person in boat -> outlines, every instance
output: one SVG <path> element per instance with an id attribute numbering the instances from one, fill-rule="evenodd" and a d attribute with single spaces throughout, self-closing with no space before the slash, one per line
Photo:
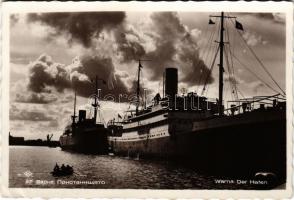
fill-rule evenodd
<path id="1" fill-rule="evenodd" d="M 58 172 L 60 169 L 57 163 L 56 164 L 54 168 L 54 172 Z"/>
<path id="2" fill-rule="evenodd" d="M 72 167 L 68 165 L 66 165 L 66 169 L 67 171 L 71 171 L 72 169 Z"/>
<path id="3" fill-rule="evenodd" d="M 65 165 L 63 164 L 62 163 L 61 170 L 61 171 L 65 171 L 66 169 Z"/>

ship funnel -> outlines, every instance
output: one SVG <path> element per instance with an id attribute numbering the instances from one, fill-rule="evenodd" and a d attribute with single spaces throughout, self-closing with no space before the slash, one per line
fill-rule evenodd
<path id="1" fill-rule="evenodd" d="M 165 96 L 171 98 L 169 99 L 174 99 L 178 92 L 178 69 L 176 68 L 166 68 L 165 71 Z"/>
<path id="2" fill-rule="evenodd" d="M 79 122 L 85 121 L 86 117 L 86 110 L 79 110 Z"/>

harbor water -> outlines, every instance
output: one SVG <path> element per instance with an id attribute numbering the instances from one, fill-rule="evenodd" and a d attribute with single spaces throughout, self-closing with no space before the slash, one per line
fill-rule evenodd
<path id="1" fill-rule="evenodd" d="M 241 189 L 250 189 L 253 185 L 243 184 L 237 184 L 237 180 L 233 180 L 225 177 L 215 177 L 202 174 L 197 171 L 197 169 L 189 168 L 165 161 L 144 160 L 106 155 L 89 155 L 74 153 L 63 151 L 59 148 L 20 146 L 10 146 L 9 151 L 10 160 L 9 167 L 9 186 L 13 188 L 27 187 L 42 188 L 98 188 L 121 189 L 127 188 L 132 189 Z M 60 166 L 63 163 L 74 167 L 74 175 L 64 177 L 53 177 L 50 173 L 57 162 Z"/>

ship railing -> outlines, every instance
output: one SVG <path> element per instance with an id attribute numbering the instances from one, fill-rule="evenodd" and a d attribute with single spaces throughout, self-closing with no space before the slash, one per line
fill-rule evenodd
<path id="1" fill-rule="evenodd" d="M 255 96 L 251 98 L 245 98 L 231 101 L 227 101 L 227 107 L 224 111 L 225 114 L 230 115 L 242 114 L 243 113 L 252 111 L 257 110 L 263 110 L 267 108 L 274 108 L 282 102 L 284 102 L 287 100 L 280 94 L 274 94 L 276 95 L 268 96 Z"/>

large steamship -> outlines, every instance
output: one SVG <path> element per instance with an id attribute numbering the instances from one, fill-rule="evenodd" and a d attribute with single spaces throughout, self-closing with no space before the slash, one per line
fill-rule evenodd
<path id="1" fill-rule="evenodd" d="M 74 113 L 72 117 L 72 121 L 71 124 L 67 125 L 63 133 L 60 137 L 59 142 L 60 140 L 60 145 L 63 150 L 68 150 L 76 152 L 84 153 L 99 154 L 107 154 L 108 150 L 108 146 L 107 137 L 109 133 L 108 129 L 104 125 L 103 123 L 97 123 L 97 115 L 99 104 L 98 102 L 97 85 L 98 78 L 96 76 L 96 87 L 95 91 L 94 102 L 92 106 L 94 109 L 94 113 L 92 118 L 86 118 L 86 110 L 79 110 L 79 114 L 80 115 L 76 116 L 76 94 L 75 92 L 74 105 Z M 78 118 L 77 122 L 76 120 L 77 116 Z"/>
<path id="2" fill-rule="evenodd" d="M 109 138 L 109 145 L 115 154 L 129 156 L 169 158 L 192 163 L 200 169 L 218 173 L 240 174 L 252 176 L 258 172 L 268 172 L 275 173 L 281 181 L 284 181 L 286 174 L 286 107 L 285 94 L 276 94 L 269 96 L 258 96 L 250 98 L 240 98 L 234 101 L 227 102 L 228 108 L 224 107 L 223 98 L 224 53 L 225 48 L 224 35 L 224 19 L 232 18 L 221 13 L 221 16 L 210 16 L 220 18 L 219 45 L 216 54 L 219 54 L 219 94 L 218 99 L 212 100 L 206 97 L 192 92 L 184 95 L 178 95 L 178 72 L 176 68 L 166 68 L 164 84 L 164 94 L 162 98 L 158 93 L 154 98 L 152 104 L 140 110 L 138 102 L 133 114 L 127 113 L 121 122 L 110 121 L 107 126 L 111 131 Z M 137 98 L 140 99 L 140 73 L 143 68 L 139 60 Z"/>

